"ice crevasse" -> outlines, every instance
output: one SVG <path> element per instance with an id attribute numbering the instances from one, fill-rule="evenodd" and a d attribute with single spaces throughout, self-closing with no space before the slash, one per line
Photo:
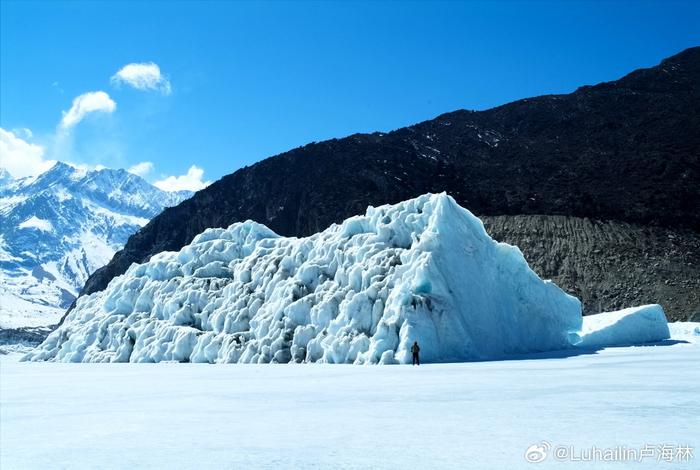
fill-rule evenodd
<path id="1" fill-rule="evenodd" d="M 106 290 L 81 298 L 62 324 L 27 359 L 84 362 L 148 362 L 171 361 L 265 363 L 271 362 L 382 363 L 410 363 L 410 348 L 415 340 L 420 343 L 422 359 L 428 363 L 499 358 L 511 354 L 564 349 L 576 342 L 582 327 L 581 302 L 549 281 L 541 280 L 529 267 L 518 248 L 491 240 L 480 220 L 445 194 L 429 194 L 397 204 L 368 208 L 365 215 L 353 217 L 307 238 L 282 238 L 263 225 L 250 221 L 205 231 L 178 252 L 165 252 L 153 256 L 147 263 L 132 265 L 126 273 L 112 280 Z"/>

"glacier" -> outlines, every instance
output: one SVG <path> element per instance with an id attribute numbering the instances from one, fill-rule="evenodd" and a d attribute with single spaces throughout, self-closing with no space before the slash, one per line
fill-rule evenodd
<path id="1" fill-rule="evenodd" d="M 162 361 L 267 363 L 306 362 L 375 364 L 407 363 L 410 359 L 409 345 L 418 340 L 424 362 L 445 362 L 501 358 L 511 354 L 566 349 L 577 339 L 582 326 L 581 303 L 551 282 L 542 280 L 531 270 L 518 248 L 491 240 L 480 220 L 445 194 L 428 194 L 402 203 L 368 208 L 365 215 L 353 217 L 307 238 L 284 238 L 252 220 L 203 232 L 180 251 L 156 254 L 147 263 L 131 266 L 125 274 L 114 279 L 105 291 L 82 297 L 60 326 L 26 359 L 80 362 L 158 362 Z"/>

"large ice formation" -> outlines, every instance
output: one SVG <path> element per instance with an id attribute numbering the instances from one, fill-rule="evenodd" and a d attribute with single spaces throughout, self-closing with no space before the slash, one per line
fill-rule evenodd
<path id="1" fill-rule="evenodd" d="M 36 360 L 157 362 L 162 361 L 223 362 L 248 362 L 407 363 L 412 342 L 419 341 L 423 361 L 436 362 L 489 359 L 511 354 L 567 348 L 582 326 L 580 300 L 567 294 L 550 281 L 543 281 L 530 269 L 518 248 L 491 240 L 481 221 L 445 194 L 426 195 L 394 205 L 369 208 L 364 216 L 356 216 L 307 238 L 283 238 L 256 222 L 235 223 L 227 229 L 208 229 L 178 252 L 161 252 L 145 264 L 131 266 L 125 274 L 114 279 L 105 291 L 82 297 L 61 326 L 27 358 Z"/>

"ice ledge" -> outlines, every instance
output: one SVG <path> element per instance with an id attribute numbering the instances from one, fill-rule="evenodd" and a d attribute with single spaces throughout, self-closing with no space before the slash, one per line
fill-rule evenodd
<path id="1" fill-rule="evenodd" d="M 578 338 L 572 341 L 577 348 L 598 348 L 612 346 L 623 346 L 662 341 L 670 338 L 670 333 L 668 323 L 662 307 L 656 304 L 629 308 L 617 311 L 602 313 L 583 317 L 582 329 Z"/>

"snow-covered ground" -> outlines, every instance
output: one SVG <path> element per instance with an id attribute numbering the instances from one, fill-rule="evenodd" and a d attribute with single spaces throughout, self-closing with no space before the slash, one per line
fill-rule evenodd
<path id="1" fill-rule="evenodd" d="M 37 302 L 30 301 L 17 295 L 17 291 L 22 290 L 15 288 L 22 282 L 21 278 L 17 283 L 17 278 L 13 279 L 8 277 L 4 279 L 0 283 L 0 329 L 7 328 L 33 327 L 57 324 L 65 313 L 65 309 L 48 305 L 42 305 Z M 46 285 L 39 285 L 32 286 L 32 295 L 45 290 Z"/>
<path id="2" fill-rule="evenodd" d="M 610 348 L 593 353 L 551 353 L 514 360 L 419 366 L 372 366 L 312 364 L 258 365 L 228 364 L 113 364 L 19 363 L 12 357 L 0 358 L 0 466 L 3 470 L 42 468 L 302 468 L 463 468 L 486 469 L 550 468 L 639 468 L 700 469 L 700 324 L 670 324 L 672 339 L 666 345 Z M 594 446 L 603 450 L 620 446 L 650 453 L 640 462 L 556 462 L 553 449 L 571 445 L 579 457 Z M 551 445 L 548 457 L 540 464 L 528 463 L 523 456 L 527 448 L 546 440 Z M 694 459 L 679 461 L 678 447 L 692 446 Z M 664 450 L 674 448 L 673 463 L 659 462 Z"/>

